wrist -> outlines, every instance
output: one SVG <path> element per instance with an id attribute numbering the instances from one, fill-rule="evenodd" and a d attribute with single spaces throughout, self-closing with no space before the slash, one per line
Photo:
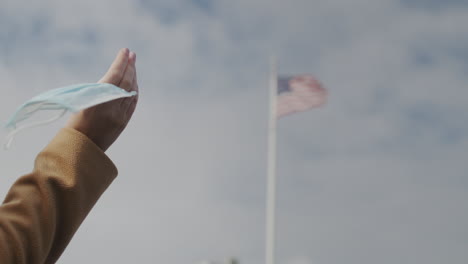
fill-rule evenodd
<path id="1" fill-rule="evenodd" d="M 100 129 L 94 127 L 89 123 L 84 115 L 84 111 L 74 114 L 69 120 L 65 126 L 65 128 L 69 128 L 77 131 L 84 135 L 103 151 L 105 152 L 108 148 L 110 144 L 105 144 L 105 143 L 102 137 L 102 132 L 99 131 Z"/>

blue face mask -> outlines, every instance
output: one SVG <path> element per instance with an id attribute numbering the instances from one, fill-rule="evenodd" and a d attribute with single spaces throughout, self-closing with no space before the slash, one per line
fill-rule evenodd
<path id="1" fill-rule="evenodd" d="M 111 84 L 103 83 L 93 83 L 91 84 L 81 84 L 64 87 L 48 91 L 37 96 L 31 99 L 19 107 L 15 113 L 6 124 L 5 127 L 11 131 L 6 140 L 5 148 L 9 148 L 15 134 L 24 129 L 38 126 L 48 124 L 62 117 L 67 111 L 76 112 L 100 104 L 121 98 L 133 96 L 137 94 L 135 91 L 129 92 Z M 19 122 L 23 122 L 29 118 L 36 112 L 43 110 L 57 110 L 57 114 L 50 119 L 38 122 L 28 124 L 18 127 Z"/>

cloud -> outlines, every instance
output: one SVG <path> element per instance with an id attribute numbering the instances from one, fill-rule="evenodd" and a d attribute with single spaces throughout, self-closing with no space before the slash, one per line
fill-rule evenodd
<path id="1" fill-rule="evenodd" d="M 289 260 L 284 263 L 288 264 L 313 264 L 312 261 L 311 261 L 306 257 L 302 257 L 303 256 L 299 257 L 296 257 Z"/>

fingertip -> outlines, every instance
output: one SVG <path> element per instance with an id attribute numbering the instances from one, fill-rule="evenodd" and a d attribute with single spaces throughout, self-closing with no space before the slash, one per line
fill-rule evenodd
<path id="1" fill-rule="evenodd" d="M 131 51 L 127 48 L 123 48 L 119 51 L 122 53 L 126 55 Z"/>
<path id="2" fill-rule="evenodd" d="M 132 52 L 129 53 L 129 59 L 133 61 L 136 61 L 136 53 L 132 51 Z"/>

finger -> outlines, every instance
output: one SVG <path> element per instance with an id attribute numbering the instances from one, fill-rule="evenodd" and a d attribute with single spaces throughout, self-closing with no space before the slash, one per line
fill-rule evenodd
<path id="1" fill-rule="evenodd" d="M 131 87 L 132 88 L 128 91 L 136 91 L 137 93 L 136 95 L 129 98 L 125 98 L 125 100 L 121 103 L 121 107 L 125 109 L 126 109 L 133 103 L 138 101 L 138 96 L 139 96 L 138 92 L 137 75 L 136 70 L 134 76 Z"/>
<path id="2" fill-rule="evenodd" d="M 123 77 L 119 85 L 121 88 L 127 90 L 125 91 L 130 91 L 132 90 L 132 86 L 135 73 L 135 65 L 136 55 L 134 52 L 130 52 L 129 56 L 128 57 L 128 63 Z"/>
<path id="3" fill-rule="evenodd" d="M 130 51 L 126 48 L 120 50 L 107 72 L 104 76 L 99 82 L 104 83 L 110 83 L 116 85 L 118 85 L 121 81 L 124 75 L 124 73 L 128 63 L 129 52 Z"/>
<path id="4" fill-rule="evenodd" d="M 132 84 L 132 89 L 130 90 L 135 91 L 136 91 L 138 96 L 139 86 L 138 88 L 138 84 L 137 73 L 136 68 L 135 66 L 135 71 L 134 78 Z"/>

